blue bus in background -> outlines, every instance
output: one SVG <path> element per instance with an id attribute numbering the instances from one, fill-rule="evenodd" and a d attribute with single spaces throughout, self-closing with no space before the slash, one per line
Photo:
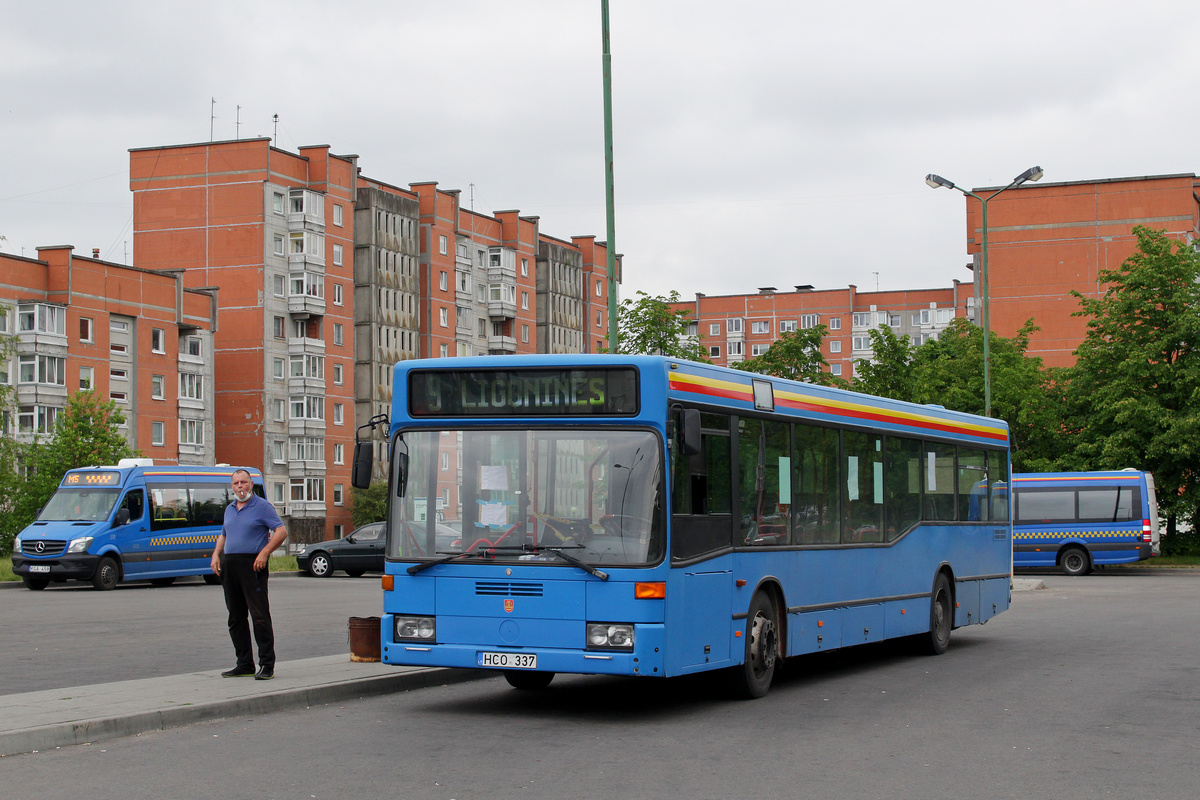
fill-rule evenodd
<path id="1" fill-rule="evenodd" d="M 740 695 L 764 695 L 782 658 L 905 636 L 933 654 L 946 651 L 953 627 L 983 623 L 1010 606 L 1011 534 L 1006 489 L 1009 459 L 1007 426 L 997 420 L 664 357 L 543 355 L 405 361 L 394 368 L 388 519 L 381 644 L 386 664 L 497 669 L 518 689 L 543 689 L 557 672 L 665 677 L 725 668 Z M 374 445 L 357 443 L 352 483 L 361 487 L 370 480 Z M 446 548 L 438 530 L 448 526 L 460 533 L 458 547 Z"/>
<path id="2" fill-rule="evenodd" d="M 13 545 L 12 568 L 30 590 L 42 590 L 51 583 L 74 579 L 91 582 L 97 590 L 110 590 L 122 581 L 148 580 L 159 585 L 168 585 L 181 576 L 200 575 L 210 584 L 220 583 L 211 570 L 212 549 L 222 528 L 225 507 L 232 500 L 231 479 L 236 468 L 225 466 L 155 466 L 151 459 L 122 459 L 118 465 L 80 468 L 68 471 L 36 520 L 19 533 Z M 249 468 L 256 494 L 264 495 L 262 472 Z"/>
<path id="3" fill-rule="evenodd" d="M 1059 567 L 1067 575 L 1085 575 L 1098 565 L 1133 563 L 1159 553 L 1159 523 L 1154 481 L 1151 473 L 1127 469 L 1118 471 L 1048 473 L 1015 473 L 1012 477 L 1014 528 L 1014 567 Z"/>

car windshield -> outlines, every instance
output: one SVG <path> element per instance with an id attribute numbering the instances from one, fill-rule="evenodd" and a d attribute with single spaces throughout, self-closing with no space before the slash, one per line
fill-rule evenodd
<path id="1" fill-rule="evenodd" d="M 66 521 L 102 521 L 108 518 L 119 493 L 119 489 L 113 488 L 102 489 L 98 488 L 60 488 L 50 499 L 37 518 L 43 521 L 61 520 Z"/>
<path id="2" fill-rule="evenodd" d="M 406 431 L 398 436 L 393 451 L 392 480 L 401 482 L 402 497 L 392 497 L 388 542 L 388 557 L 408 559 L 440 559 L 442 553 L 489 549 L 497 559 L 564 566 L 569 563 L 547 547 L 559 548 L 587 564 L 646 566 L 662 559 L 665 537 L 662 502 L 661 444 L 654 432 L 638 430 L 571 430 L 486 430 Z"/>

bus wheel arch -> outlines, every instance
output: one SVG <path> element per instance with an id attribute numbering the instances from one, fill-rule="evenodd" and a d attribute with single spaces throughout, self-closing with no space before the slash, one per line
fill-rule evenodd
<path id="1" fill-rule="evenodd" d="M 1059 552 L 1057 561 L 1064 574 L 1071 576 L 1080 576 L 1089 574 L 1093 567 L 1093 562 L 1086 548 L 1077 544 L 1069 544 Z"/>

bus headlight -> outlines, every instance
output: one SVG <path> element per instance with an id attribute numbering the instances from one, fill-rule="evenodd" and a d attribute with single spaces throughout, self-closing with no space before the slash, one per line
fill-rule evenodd
<path id="1" fill-rule="evenodd" d="M 402 640 L 432 642 L 436 637 L 436 623 L 434 617 L 414 616 L 402 616 L 396 615 L 394 619 L 394 638 L 397 642 Z"/>
<path id="2" fill-rule="evenodd" d="M 72 541 L 66 551 L 68 553 L 79 553 L 86 552 L 93 540 L 93 537 L 82 537 Z"/>
<path id="3" fill-rule="evenodd" d="M 14 540 L 13 545 L 13 553 L 22 553 L 22 543 L 19 538 Z"/>
<path id="4" fill-rule="evenodd" d="M 633 650 L 635 639 L 635 625 L 628 623 L 587 623 L 587 649 L 626 650 Z"/>

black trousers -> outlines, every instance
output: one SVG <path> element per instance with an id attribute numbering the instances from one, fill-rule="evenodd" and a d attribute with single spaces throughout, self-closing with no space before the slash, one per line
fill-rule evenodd
<path id="1" fill-rule="evenodd" d="M 254 571 L 253 564 L 257 554 L 222 554 L 221 575 L 228 615 L 228 627 L 235 650 L 238 668 L 252 670 L 254 666 L 251 637 L 251 629 L 247 616 L 253 624 L 253 636 L 258 645 L 259 666 L 273 669 L 275 664 L 274 638 L 268 598 L 268 581 L 269 569 Z"/>

